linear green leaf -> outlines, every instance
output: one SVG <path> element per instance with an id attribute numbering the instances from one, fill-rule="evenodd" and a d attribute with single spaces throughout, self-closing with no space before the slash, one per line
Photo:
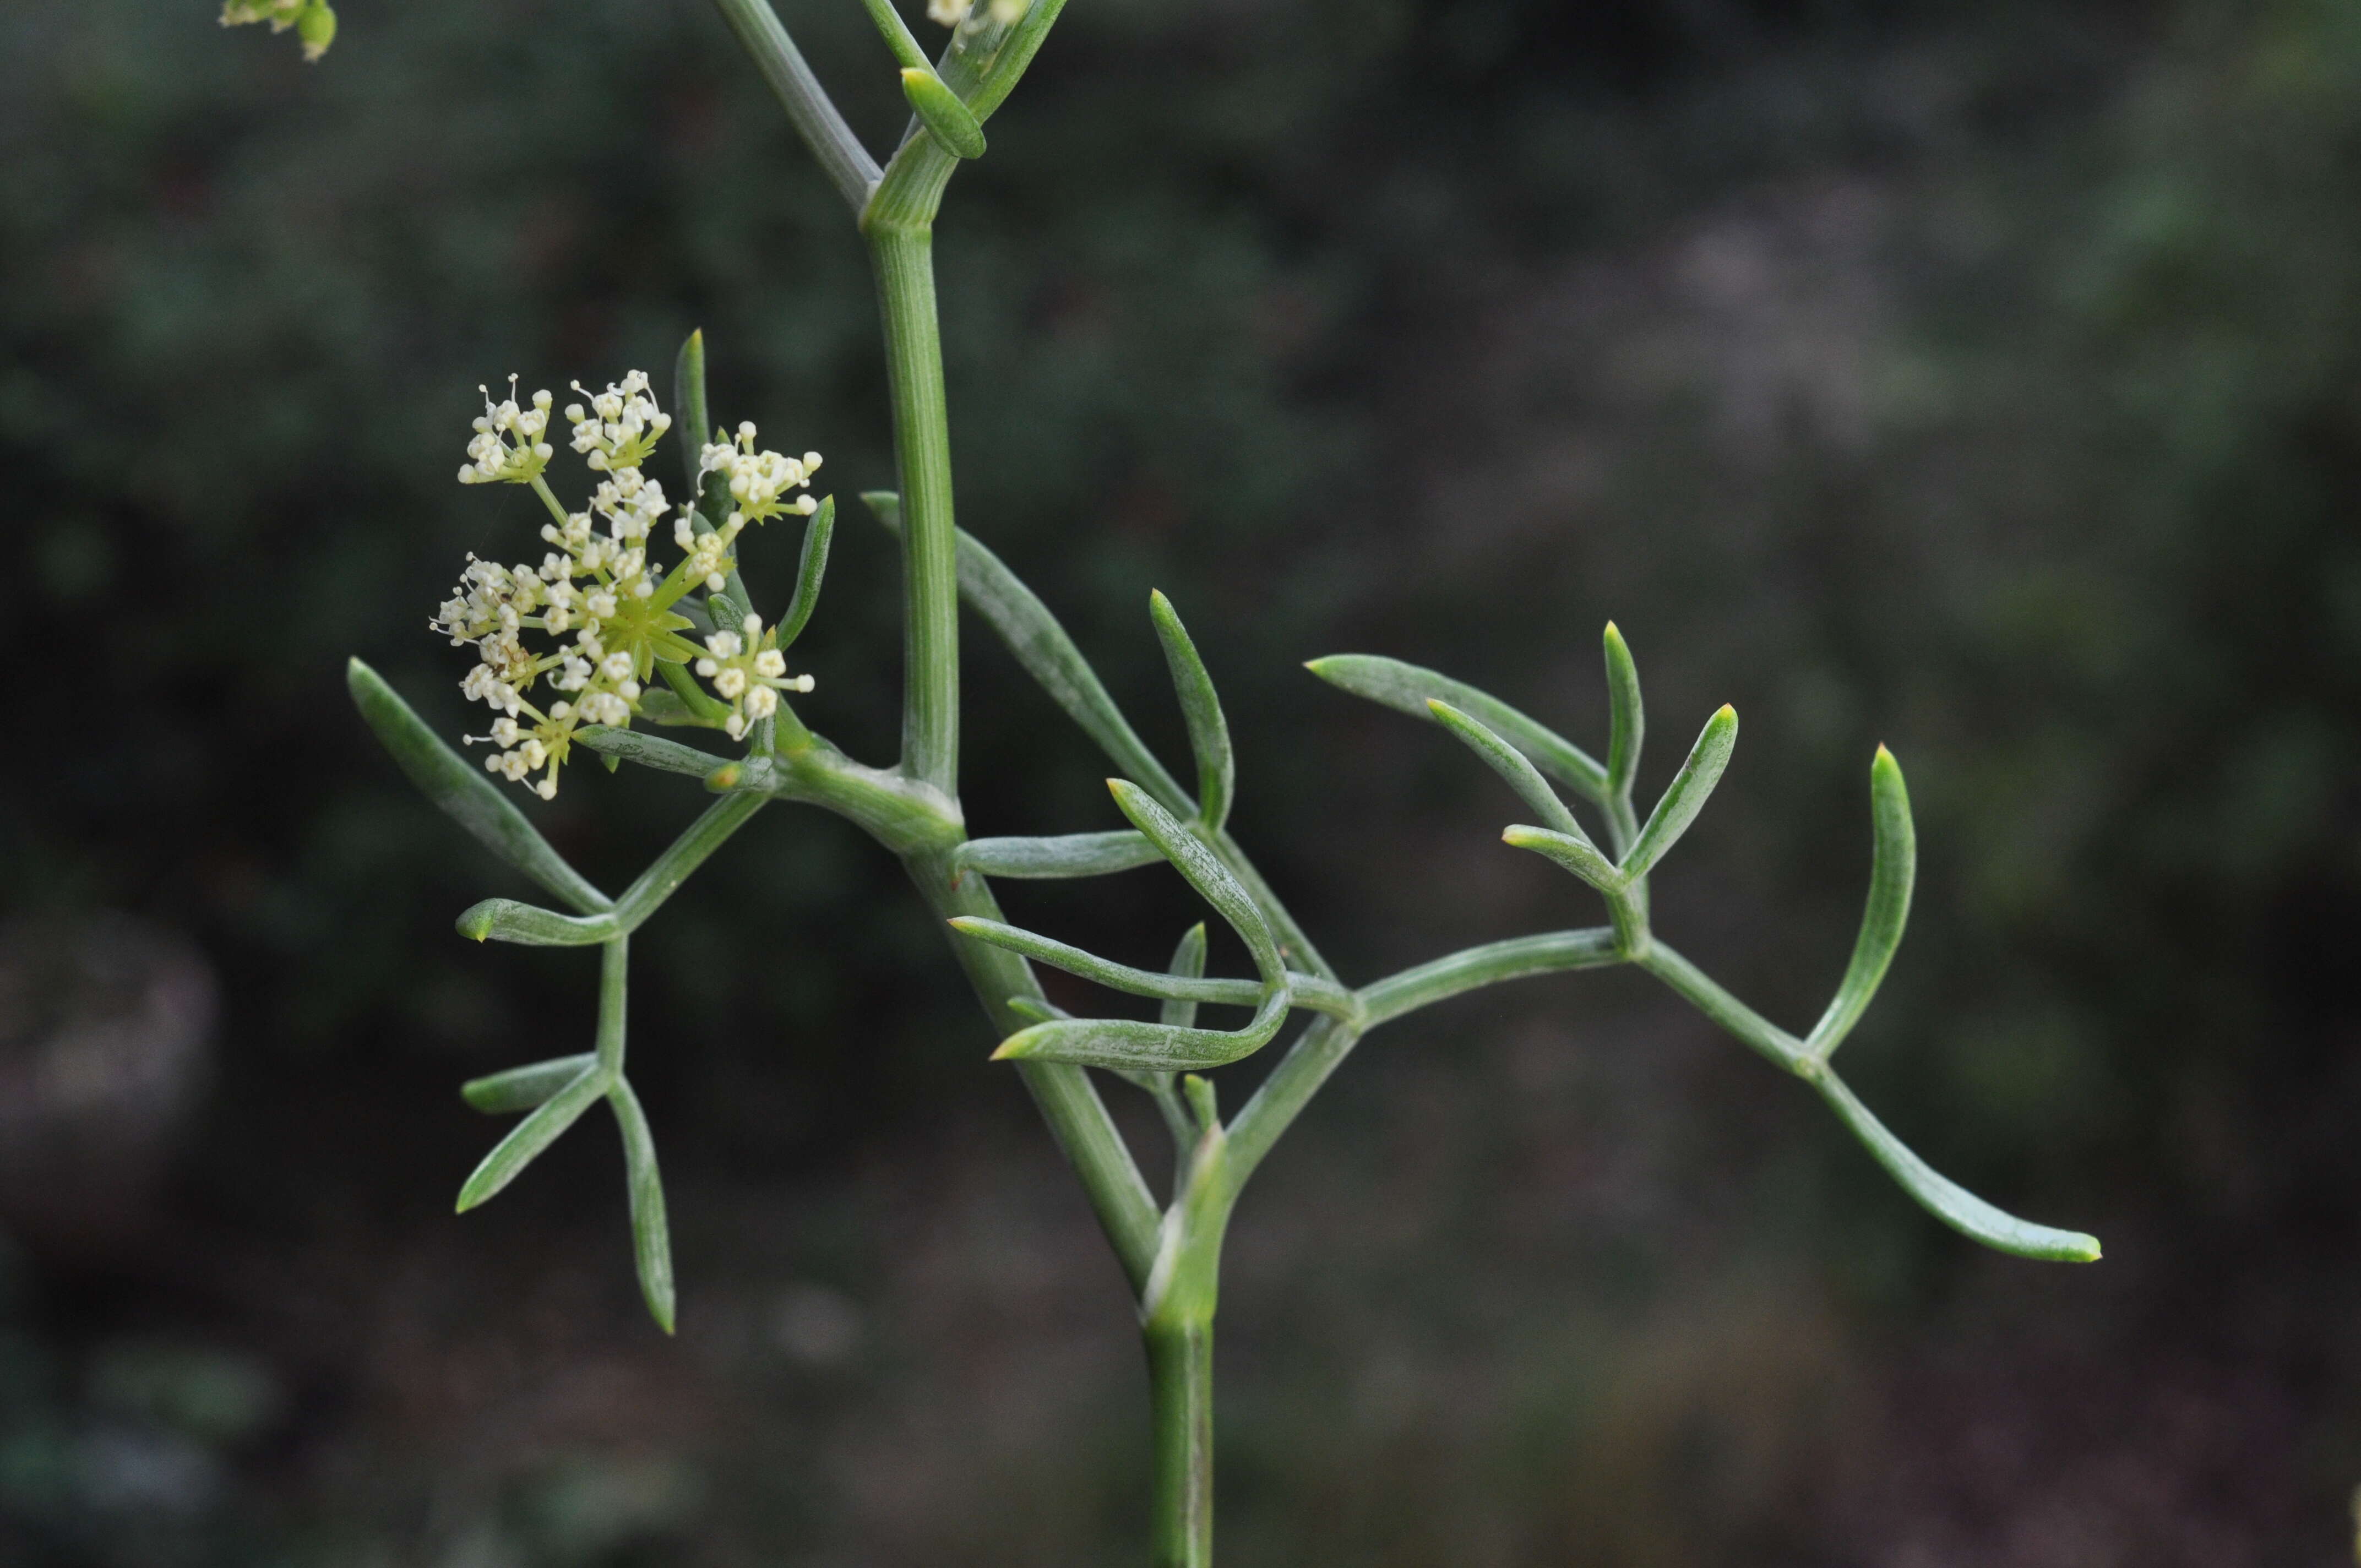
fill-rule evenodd
<path id="1" fill-rule="evenodd" d="M 1035 1025 L 1004 1041 L 993 1058 L 1060 1062 L 1104 1069 L 1170 1072 L 1217 1068 L 1249 1056 L 1268 1044 L 1286 1014 L 1285 993 L 1281 992 L 1264 1006 L 1247 1028 L 1234 1033 L 1199 1028 L 1175 1028 L 1159 1024 L 1121 1019 L 1076 1018 Z"/>
<path id="2" fill-rule="evenodd" d="M 988 838 L 965 840 L 952 852 L 953 866 L 959 873 L 972 871 L 994 876 L 1034 880 L 1094 877 L 1160 862 L 1164 856 L 1145 836 L 1132 829 L 1105 832 L 1042 837 Z"/>
<path id="3" fill-rule="evenodd" d="M 712 440 L 715 429 L 708 402 L 705 347 L 701 329 L 693 330 L 684 340 L 675 359 L 673 407 L 681 425 L 676 439 L 682 455 L 686 482 L 685 493 L 693 504 L 698 496 L 704 477 L 701 455 L 704 444 Z"/>
<path id="4" fill-rule="evenodd" d="M 1878 1162 L 1922 1206 L 1951 1228 L 1998 1251 L 2043 1261 L 2092 1262 L 2101 1257 L 2101 1243 L 2092 1235 L 2048 1227 L 2011 1216 L 1940 1175 L 1890 1132 L 1832 1071 L 1823 1070 L 1816 1076 L 1818 1091 Z"/>
<path id="5" fill-rule="evenodd" d="M 1235 796 L 1235 754 L 1217 693 L 1198 650 L 1164 593 L 1151 591 L 1151 615 L 1184 717 L 1198 772 L 1199 794 L 1198 819 L 1211 831 L 1218 832 L 1225 823 Z"/>
<path id="6" fill-rule="evenodd" d="M 1323 680 L 1351 693 L 1423 719 L 1434 718 L 1427 705 L 1437 698 L 1475 718 L 1528 756 L 1544 773 L 1588 800 L 1603 805 L 1608 795 L 1608 773 L 1600 763 L 1552 730 L 1487 693 L 1433 671 L 1378 655 L 1334 655 L 1309 662 L 1305 667 Z"/>
<path id="7" fill-rule="evenodd" d="M 987 146 L 983 130 L 972 113 L 928 65 L 903 68 L 900 74 L 905 97 L 915 114 L 943 147 L 963 160 L 983 157 Z"/>
<path id="8" fill-rule="evenodd" d="M 1629 802 L 1641 756 L 1644 731 L 1644 710 L 1634 660 L 1618 627 L 1611 620 L 1605 627 L 1603 638 L 1607 685 L 1610 712 L 1610 740 L 1607 770 L 1607 790 L 1611 798 Z"/>
<path id="9" fill-rule="evenodd" d="M 1686 761 L 1658 803 L 1620 866 L 1627 883 L 1643 878 L 1692 825 L 1727 767 L 1737 736 L 1738 718 L 1733 707 L 1726 704 L 1708 719 Z"/>
<path id="10" fill-rule="evenodd" d="M 461 1087 L 462 1097 L 469 1106 L 489 1115 L 528 1111 L 548 1100 L 596 1062 L 595 1053 L 585 1053 L 542 1061 L 470 1080 Z"/>
<path id="11" fill-rule="evenodd" d="M 1526 755 L 1466 713 L 1438 698 L 1426 704 L 1433 718 L 1483 760 L 1558 834 L 1590 844 L 1589 837 Z"/>
<path id="12" fill-rule="evenodd" d="M 607 1074 L 594 1064 L 525 1117 L 484 1158 L 463 1186 L 456 1201 L 456 1212 L 465 1212 L 496 1196 L 559 1136 L 607 1090 Z"/>
<path id="13" fill-rule="evenodd" d="M 1128 994 L 1188 1003 L 1258 1006 L 1266 989 L 1258 981 L 1193 978 L 1126 965 L 1097 957 L 1085 950 L 1004 922 L 975 916 L 958 916 L 948 923 L 962 934 Z"/>
<path id="14" fill-rule="evenodd" d="M 588 725 L 576 733 L 577 741 L 604 755 L 662 771 L 703 778 L 730 760 L 667 740 L 631 730 Z"/>
<path id="15" fill-rule="evenodd" d="M 653 1136 L 642 1108 L 627 1080 L 618 1075 L 607 1094 L 620 1130 L 626 1162 L 630 1212 L 637 1272 L 644 1299 L 655 1321 L 667 1335 L 675 1332 L 675 1289 L 665 1201 Z"/>
<path id="16" fill-rule="evenodd" d="M 1266 985 L 1283 986 L 1287 970 L 1259 907 L 1229 870 L 1175 817 L 1166 812 L 1146 791 L 1126 780 L 1110 779 L 1107 785 L 1120 811 L 1158 847 L 1192 888 L 1229 922 L 1247 944 Z"/>
<path id="17" fill-rule="evenodd" d="M 1018 994 L 1005 998 L 1005 1004 L 1008 1010 L 1033 1022 L 1044 1022 L 1070 1017 L 1071 1014 L 1044 999 Z"/>
<path id="18" fill-rule="evenodd" d="M 1182 1080 L 1189 1104 L 1196 1118 L 1199 1126 L 1210 1132 L 1219 1129 L 1218 1098 L 1216 1087 L 1212 1080 L 1191 1073 Z"/>
<path id="19" fill-rule="evenodd" d="M 1611 899 L 1622 894 L 1625 887 L 1618 869 L 1587 839 L 1527 825 L 1513 825 L 1502 831 L 1502 841 L 1510 846 L 1544 855 Z"/>
<path id="20" fill-rule="evenodd" d="M 547 947 L 593 946 L 610 940 L 624 929 L 612 911 L 588 916 L 569 916 L 516 901 L 496 898 L 480 901 L 462 913 L 455 924 L 459 935 L 479 942 L 494 939 L 519 945 Z"/>
<path id="21" fill-rule="evenodd" d="M 1049 609 L 995 554 L 962 529 L 957 535 L 957 570 L 961 598 L 994 630 L 1028 674 L 1126 774 L 1142 782 L 1169 810 L 1186 816 L 1196 809 L 1184 789 L 1134 731 L 1083 655 Z M 899 535 L 899 499 L 893 491 L 870 491 L 861 497 L 882 524 Z"/>
<path id="22" fill-rule="evenodd" d="M 1916 865 L 1915 830 L 1902 770 L 1888 750 L 1881 744 L 1872 765 L 1871 786 L 1874 846 L 1870 891 L 1855 948 L 1837 993 L 1806 1038 L 1806 1047 L 1825 1061 L 1845 1039 L 1872 1001 L 1903 937 L 1913 893 Z"/>
<path id="23" fill-rule="evenodd" d="M 1202 1130 L 1180 1095 L 1172 1073 L 1133 1070 L 1124 1076 L 1152 1094 L 1171 1139 L 1177 1160 L 1184 1160 Z M 1167 970 L 1178 979 L 1202 979 L 1208 952 L 1206 925 L 1200 920 L 1180 938 Z M 1167 999 L 1161 1003 L 1159 1021 L 1170 1027 L 1187 1028 L 1195 1025 L 1198 1004 L 1191 1001 Z M 1176 1168 L 1176 1185 L 1180 1178 Z"/>
<path id="24" fill-rule="evenodd" d="M 816 607 L 826 569 L 835 518 L 835 499 L 833 495 L 824 498 L 807 523 L 800 553 L 796 584 L 790 602 L 778 625 L 777 646 L 784 651 L 802 634 Z"/>
<path id="25" fill-rule="evenodd" d="M 436 806 L 498 857 L 566 904 L 588 914 L 611 908 L 611 901 L 565 861 L 480 767 L 473 766 L 434 735 L 402 698 L 357 657 L 347 663 L 348 689 L 360 714 L 408 778 Z"/>
<path id="26" fill-rule="evenodd" d="M 639 717 L 650 722 L 669 727 L 720 728 L 727 708 L 699 691 L 693 697 L 678 684 L 686 680 L 686 667 L 671 661 L 658 660 L 655 665 L 657 674 L 666 681 L 666 687 L 648 687 L 641 696 Z M 711 704 L 714 711 L 709 711 L 701 704 Z"/>
<path id="27" fill-rule="evenodd" d="M 1198 976 L 1149 970 L 1104 959 L 1083 949 L 1000 921 L 976 916 L 959 916 L 948 923 L 963 934 L 1115 990 L 1193 1007 L 1201 1003 L 1257 1007 L 1268 991 L 1264 982 L 1242 979 L 1202 979 L 1202 951 Z M 1321 977 L 1289 970 L 1284 976 L 1290 1003 L 1350 1018 L 1356 1010 L 1352 993 Z"/>
<path id="28" fill-rule="evenodd" d="M 1185 932 L 1177 945 L 1168 967 L 1170 975 L 1186 979 L 1202 978 L 1208 951 L 1207 928 L 1202 920 Z M 1159 1021 L 1169 1025 L 1185 1027 L 1194 1025 L 1198 1003 L 1192 1001 L 1174 998 L 1165 1001 L 1160 1010 Z"/>

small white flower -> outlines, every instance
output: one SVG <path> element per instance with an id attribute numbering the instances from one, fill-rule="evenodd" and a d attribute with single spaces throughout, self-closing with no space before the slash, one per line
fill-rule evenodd
<path id="1" fill-rule="evenodd" d="M 823 460 L 818 452 L 806 452 L 799 460 L 771 450 L 755 450 L 756 428 L 751 422 L 740 424 L 735 443 L 709 443 L 699 450 L 702 472 L 723 475 L 729 493 L 737 509 L 733 515 L 752 523 L 786 512 L 810 516 L 818 504 L 808 495 L 783 501 L 787 491 L 805 488 Z"/>
<path id="2" fill-rule="evenodd" d="M 485 412 L 472 422 L 475 433 L 466 448 L 470 461 L 460 468 L 457 479 L 464 484 L 504 482 L 529 483 L 542 473 L 555 450 L 543 437 L 548 425 L 552 396 L 545 389 L 534 392 L 529 407 L 518 404 L 515 394 L 517 378 L 511 376 L 511 396 L 495 405 L 487 389 L 479 386 L 485 403 Z"/>

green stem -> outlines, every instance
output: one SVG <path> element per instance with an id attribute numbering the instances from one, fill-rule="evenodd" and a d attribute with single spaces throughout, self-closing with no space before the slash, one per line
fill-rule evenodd
<path id="1" fill-rule="evenodd" d="M 1150 1381 L 1154 1475 L 1151 1533 L 1156 1568 L 1210 1568 L 1213 1559 L 1213 1324 L 1210 1316 L 1202 1321 L 1148 1323 L 1142 1328 Z"/>
<path id="2" fill-rule="evenodd" d="M 1661 941 L 1652 941 L 1648 950 L 1634 960 L 1640 968 L 1655 976 L 1707 1017 L 1786 1070 L 1808 1077 L 1816 1075 L 1819 1068 L 1800 1040 L 1768 1021 Z"/>
<path id="3" fill-rule="evenodd" d="M 629 936 L 619 936 L 605 943 L 602 949 L 598 1010 L 594 1054 L 599 1071 L 611 1080 L 622 1072 L 625 1057 L 629 959 Z"/>
<path id="4" fill-rule="evenodd" d="M 1071 1164 L 1137 1295 L 1147 1290 L 1159 1243 L 1159 1214 L 1145 1179 L 1085 1069 L 1068 1064 L 1019 1061 L 1018 1072 Z M 977 940 L 954 936 L 952 947 L 987 1014 L 1004 1037 L 1024 1028 L 1031 1021 L 1008 1006 L 1010 997 L 1042 998 L 1029 965 L 1018 956 Z M 904 856 L 905 868 L 938 916 L 974 916 L 997 921 L 1002 914 L 983 876 L 971 873 L 957 880 L 949 850 L 927 850 Z"/>
<path id="5" fill-rule="evenodd" d="M 714 0 L 717 6 L 774 93 L 806 146 L 854 211 L 861 211 L 880 178 L 879 167 L 859 142 L 765 0 Z"/>
<path id="6" fill-rule="evenodd" d="M 959 731 L 956 545 L 946 403 L 932 264 L 930 214 L 927 222 L 877 222 L 867 226 L 884 324 L 904 519 L 906 646 L 903 769 L 911 776 L 953 795 L 957 793 Z"/>
<path id="7" fill-rule="evenodd" d="M 1228 1133 L 1230 1180 L 1234 1189 L 1242 1188 L 1275 1143 L 1358 1042 L 1360 1031 L 1331 1016 L 1317 1017 L 1302 1033 L 1232 1123 Z"/>
<path id="8" fill-rule="evenodd" d="M 1372 1027 L 1433 1003 L 1508 980 L 1544 973 L 1607 966 L 1622 961 L 1616 932 L 1609 928 L 1588 928 L 1510 939 L 1457 952 L 1363 987 L 1358 995 L 1365 1011 L 1363 1027 Z"/>

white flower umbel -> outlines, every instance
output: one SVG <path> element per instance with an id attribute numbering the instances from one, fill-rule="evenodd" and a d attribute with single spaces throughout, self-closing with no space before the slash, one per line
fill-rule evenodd
<path id="1" fill-rule="evenodd" d="M 743 739 L 755 722 L 776 714 L 779 691 L 804 693 L 814 689 L 814 678 L 808 674 L 787 677 L 784 654 L 776 646 L 777 628 L 764 630 L 758 616 L 748 614 L 738 631 L 720 630 L 705 638 L 707 655 L 697 662 L 696 672 L 712 685 L 717 694 L 732 707 L 723 727 L 732 739 Z"/>
<path id="2" fill-rule="evenodd" d="M 783 499 L 792 490 L 806 489 L 823 459 L 816 451 L 793 459 L 773 450 L 756 451 L 757 427 L 750 422 L 739 425 L 735 441 L 708 444 L 701 449 L 701 470 L 724 476 L 735 510 L 733 517 L 755 523 L 786 512 L 807 516 L 817 510 L 817 501 L 808 495 Z"/>
<path id="3" fill-rule="evenodd" d="M 632 370 L 619 383 L 610 383 L 604 391 L 592 395 L 577 381 L 572 388 L 590 400 L 588 409 L 578 403 L 567 406 L 566 416 L 572 428 L 572 444 L 594 470 L 612 471 L 638 466 L 671 425 L 671 417 L 658 410 L 650 390 L 650 379 L 644 371 Z"/>
<path id="4" fill-rule="evenodd" d="M 485 412 L 473 422 L 474 434 L 467 448 L 469 462 L 459 469 L 457 478 L 463 484 L 499 483 L 529 483 L 543 472 L 555 449 L 543 439 L 549 422 L 552 396 L 546 389 L 534 392 L 530 406 L 521 407 L 515 397 L 517 377 L 511 376 L 511 396 L 495 405 L 486 388 L 479 386 L 485 403 Z"/>
<path id="5" fill-rule="evenodd" d="M 810 690 L 809 677 L 788 681 L 775 641 L 752 617 L 741 630 L 717 633 L 701 647 L 681 635 L 696 624 L 675 608 L 689 591 L 721 589 L 735 562 L 730 550 L 748 522 L 784 513 L 810 514 L 818 505 L 809 496 L 785 499 L 785 492 L 805 488 L 821 458 L 814 452 L 796 460 L 752 449 L 753 426 L 742 426 L 743 445 L 706 449 L 706 472 L 730 471 L 734 509 L 721 527 L 700 533 L 687 511 L 676 516 L 672 536 L 683 557 L 664 572 L 650 558 L 659 521 L 675 510 L 662 486 L 640 466 L 672 423 L 653 400 L 648 376 L 637 370 L 566 411 L 575 448 L 601 477 L 586 510 L 566 513 L 541 477 L 553 451 L 544 439 L 552 400 L 544 390 L 522 406 L 513 395 L 496 405 L 488 391 L 461 483 L 531 483 L 554 514 L 540 534 L 550 548 L 538 565 L 505 565 L 469 555 L 462 578 L 429 625 L 478 655 L 461 689 L 498 715 L 486 740 L 497 749 L 486 767 L 550 799 L 580 726 L 629 727 L 657 663 L 697 665 L 731 707 L 723 727 L 736 740 L 777 710 L 779 690 Z M 537 685 L 557 696 L 536 706 Z M 529 633 L 548 640 L 539 648 L 527 644 Z"/>

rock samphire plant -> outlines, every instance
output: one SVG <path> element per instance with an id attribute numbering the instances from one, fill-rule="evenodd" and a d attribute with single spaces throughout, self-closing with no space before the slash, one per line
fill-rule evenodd
<path id="1" fill-rule="evenodd" d="M 906 667 L 900 760 L 883 768 L 855 761 L 800 720 L 788 699 L 812 685 L 787 663 L 820 595 L 836 512 L 811 487 L 821 458 L 765 449 L 753 424 L 719 425 L 707 401 L 702 338 L 680 350 L 668 414 L 641 371 L 564 406 L 548 392 L 487 400 L 459 480 L 526 487 L 546 510 L 538 565 L 474 559 L 432 624 L 476 658 L 462 688 L 494 712 L 476 760 L 439 740 L 366 664 L 351 663 L 350 690 L 365 718 L 412 782 L 485 847 L 543 887 L 562 909 L 492 898 L 458 917 L 467 938 L 600 950 L 599 1003 L 594 1047 L 467 1083 L 469 1104 L 522 1118 L 463 1185 L 462 1211 L 491 1199 L 598 1101 L 620 1128 L 640 1280 L 651 1312 L 669 1331 L 675 1296 L 654 1140 L 626 1071 L 625 1006 L 631 935 L 747 821 L 774 801 L 802 802 L 843 815 L 893 852 L 938 916 L 991 1024 L 1082 1186 L 1135 1295 L 1152 1390 L 1154 1560 L 1201 1568 L 1212 1555 L 1212 1356 L 1221 1252 L 1232 1209 L 1264 1157 L 1366 1032 L 1443 999 L 1517 977 L 1628 963 L 1646 971 L 1824 1100 L 1897 1182 L 1937 1218 L 1983 1245 L 2035 1259 L 2091 1261 L 2095 1239 L 2014 1219 L 1938 1175 L 1884 1127 L 1836 1074 L 1831 1058 L 1870 1003 L 1903 934 L 1915 876 L 1914 831 L 1900 765 L 1882 748 L 1869 769 L 1874 863 L 1861 933 L 1832 1002 L 1800 1036 L 1764 1019 L 1658 938 L 1651 924 L 1648 878 L 1701 811 L 1730 757 L 1739 722 L 1729 707 L 1709 717 L 1670 786 L 1643 816 L 1632 791 L 1644 731 L 1640 685 L 1624 639 L 1606 627 L 1603 664 L 1611 719 L 1603 762 L 1497 698 L 1437 673 L 1374 655 L 1324 657 L 1309 667 L 1331 685 L 1433 724 L 1501 777 L 1530 818 L 1502 838 L 1560 866 L 1604 901 L 1607 924 L 1477 946 L 1356 988 L 1331 968 L 1228 830 L 1235 770 L 1215 683 L 1174 607 L 1158 593 L 1148 603 L 1192 745 L 1193 789 L 1151 755 L 1050 610 L 981 542 L 956 528 L 930 230 L 948 184 L 1048 37 L 1065 0 L 928 0 L 950 42 L 931 60 L 889 0 L 862 0 L 895 64 L 915 117 L 882 169 L 857 139 L 765 0 L 715 2 L 844 202 L 874 264 L 899 485 L 861 499 L 900 543 Z M 1126 828 L 1049 837 L 971 837 L 959 795 L 961 600 L 1115 764 L 1108 787 Z M 1252 953 L 1253 977 L 1207 977 L 1203 925 L 1182 935 L 1164 971 L 1136 969 L 1002 920 L 993 878 L 1094 878 L 1159 863 L 1177 872 Z M 630 887 L 611 897 L 574 871 L 532 826 L 511 784 L 546 800 L 581 751 L 681 776 L 718 798 Z M 1177 1147 L 1173 1190 L 1159 1203 L 1100 1097 L 1109 1079 L 1151 1096 Z M 1067 1015 L 1042 996 L 1036 963 L 1162 1004 L 1157 1021 Z M 735 554 L 744 532 L 788 519 L 804 531 L 795 581 L 752 593 Z M 309 54 L 325 50 L 335 19 L 322 0 L 233 0 L 224 19 L 297 28 Z M 1251 1096 L 1225 1118 L 1205 1072 L 1273 1046 L 1295 1014 L 1308 1020 Z M 594 488 L 581 510 L 562 500 L 548 474 L 559 439 L 583 456 Z M 650 467 L 676 422 L 682 490 L 670 495 Z M 1206 1007 L 1246 1014 L 1233 1028 L 1199 1021 Z"/>

